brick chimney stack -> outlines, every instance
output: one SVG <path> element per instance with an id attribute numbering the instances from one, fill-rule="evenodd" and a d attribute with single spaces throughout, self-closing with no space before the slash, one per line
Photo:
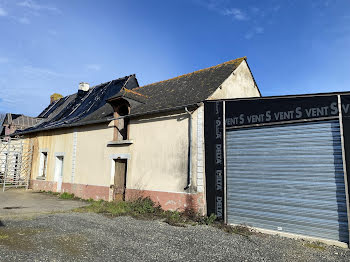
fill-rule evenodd
<path id="1" fill-rule="evenodd" d="M 50 104 L 64 97 L 60 94 L 56 93 L 55 93 L 51 95 L 50 98 Z"/>

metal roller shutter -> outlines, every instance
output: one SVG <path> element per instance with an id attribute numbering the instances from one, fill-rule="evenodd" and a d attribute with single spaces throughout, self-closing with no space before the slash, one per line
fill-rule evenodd
<path id="1" fill-rule="evenodd" d="M 348 243 L 348 228 L 342 156 L 339 121 L 318 122 L 269 127 L 240 129 L 226 132 L 227 172 L 227 216 L 229 224 L 246 224 L 254 227 L 334 240 Z"/>

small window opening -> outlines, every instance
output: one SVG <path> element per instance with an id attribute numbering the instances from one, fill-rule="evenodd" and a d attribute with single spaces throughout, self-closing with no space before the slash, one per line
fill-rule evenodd
<path id="1" fill-rule="evenodd" d="M 120 118 L 115 120 L 115 135 L 114 140 L 127 140 L 128 138 L 128 129 L 129 119 L 125 118 Z M 129 113 L 129 109 L 128 105 L 122 105 L 117 108 L 115 116 L 116 118 L 128 115 Z"/>
<path id="2" fill-rule="evenodd" d="M 46 152 L 41 152 L 40 155 L 40 161 L 39 176 L 42 177 L 46 177 L 47 160 L 48 153 Z"/>

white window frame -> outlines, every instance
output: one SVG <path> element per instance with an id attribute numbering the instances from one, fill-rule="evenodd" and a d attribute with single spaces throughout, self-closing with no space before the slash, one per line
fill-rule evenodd
<path id="1" fill-rule="evenodd" d="M 46 179 L 47 177 L 47 167 L 49 151 L 46 149 L 41 149 L 39 154 L 40 154 L 39 166 L 37 179 Z M 46 153 L 46 158 L 45 167 L 44 164 L 44 159 Z M 44 175 L 45 173 L 45 177 Z"/>
<path id="2" fill-rule="evenodd" d="M 55 168 L 54 177 L 54 181 L 57 182 L 57 192 L 62 192 L 62 186 L 64 178 L 64 169 L 65 157 L 65 153 L 63 152 L 57 152 L 54 154 L 55 158 Z M 62 160 L 62 164 L 60 172 L 58 172 L 57 167 L 58 169 L 57 163 L 58 163 L 57 161 L 60 157 Z"/>

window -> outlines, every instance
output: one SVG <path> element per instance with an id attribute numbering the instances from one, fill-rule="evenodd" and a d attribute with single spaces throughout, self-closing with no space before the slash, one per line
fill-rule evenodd
<path id="1" fill-rule="evenodd" d="M 40 154 L 40 158 L 39 173 L 39 177 L 45 178 L 46 177 L 47 161 L 48 152 L 41 152 Z"/>
<path id="2" fill-rule="evenodd" d="M 116 141 L 123 140 L 127 140 L 128 138 L 128 126 L 129 120 L 126 118 L 115 119 L 115 131 L 114 140 Z M 128 115 L 129 113 L 129 106 L 125 104 L 124 105 L 120 105 L 117 109 L 115 113 L 115 118 L 116 118 Z"/>
<path id="3" fill-rule="evenodd" d="M 57 192 L 61 192 L 62 188 L 63 176 L 63 168 L 64 156 L 60 154 L 58 155 L 56 155 L 55 172 L 55 180 L 57 183 Z"/>

